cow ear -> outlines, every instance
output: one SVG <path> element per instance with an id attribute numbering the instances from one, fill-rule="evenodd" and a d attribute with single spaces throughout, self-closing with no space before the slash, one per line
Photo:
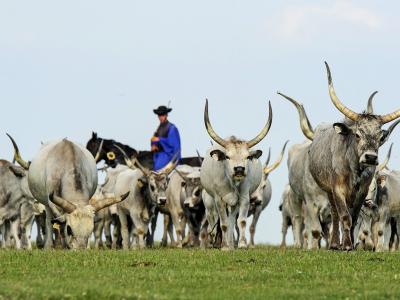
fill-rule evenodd
<path id="1" fill-rule="evenodd" d="M 216 149 L 218 150 L 214 150 L 210 152 L 210 156 L 214 159 L 218 161 L 221 161 L 226 159 L 226 157 L 225 153 L 220 150 Z"/>
<path id="2" fill-rule="evenodd" d="M 13 171 L 13 174 L 17 177 L 21 178 L 26 176 L 25 172 L 22 168 L 12 165 L 10 165 L 9 168 L 12 173 Z"/>
<path id="3" fill-rule="evenodd" d="M 333 126 L 337 134 L 345 135 L 349 135 L 352 131 L 346 124 L 342 123 L 334 123 Z"/>
<path id="4" fill-rule="evenodd" d="M 261 150 L 257 150 L 255 151 L 251 151 L 249 156 L 248 157 L 249 160 L 258 159 L 260 156 L 261 158 L 261 156 L 263 152 Z"/>
<path id="5" fill-rule="evenodd" d="M 146 183 L 144 179 L 140 178 L 137 180 L 137 185 L 139 188 L 143 188 L 144 187 Z"/>

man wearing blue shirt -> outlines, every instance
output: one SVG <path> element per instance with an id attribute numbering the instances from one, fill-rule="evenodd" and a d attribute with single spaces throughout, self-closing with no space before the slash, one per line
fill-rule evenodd
<path id="1" fill-rule="evenodd" d="M 160 106 L 152 111 L 159 117 L 160 124 L 156 131 L 151 139 L 151 150 L 153 153 L 154 165 L 153 169 L 157 171 L 161 169 L 166 165 L 176 156 L 180 161 L 181 157 L 181 145 L 179 132 L 176 126 L 168 121 L 168 113 L 172 111 L 172 109 L 165 106 Z"/>

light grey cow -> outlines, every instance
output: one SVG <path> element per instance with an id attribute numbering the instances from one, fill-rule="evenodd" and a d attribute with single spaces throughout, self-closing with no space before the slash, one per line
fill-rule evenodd
<path id="1" fill-rule="evenodd" d="M 36 157 L 29 163 L 22 159 L 17 145 L 11 136 L 8 135 L 13 144 L 15 152 L 14 158 L 24 169 L 28 171 L 28 182 L 30 191 L 35 198 L 46 207 L 46 236 L 45 247 L 48 248 L 52 247 L 53 241 L 52 237 L 53 233 L 51 221 L 54 214 L 58 221 L 65 224 L 64 229 L 64 233 L 68 247 L 74 249 L 87 247 L 89 238 L 93 231 L 94 225 L 94 216 L 95 212 L 103 208 L 123 200 L 130 194 L 127 193 L 120 197 L 108 198 L 90 205 L 89 201 L 95 192 L 97 187 L 97 170 L 95 160 L 90 152 L 85 148 L 66 139 L 53 142 L 43 145 Z"/>
<path id="2" fill-rule="evenodd" d="M 193 244 L 198 245 L 200 244 L 199 237 L 201 225 L 204 217 L 204 208 L 201 196 L 202 189 L 200 181 L 200 168 L 186 165 L 177 166 L 175 171 L 170 176 L 169 182 L 166 194 L 167 198 L 166 208 L 167 208 L 175 229 L 176 235 L 176 246 L 180 249 L 183 245 L 184 239 L 186 244 L 190 242 Z M 189 227 L 189 232 L 187 238 L 185 230 L 187 224 Z"/>
<path id="3" fill-rule="evenodd" d="M 139 188 L 135 193 L 136 197 L 141 197 L 139 208 L 142 220 L 147 222 L 152 221 L 151 235 L 147 236 L 147 227 L 145 231 L 147 238 L 151 240 L 149 244 L 152 245 L 156 223 L 156 219 L 158 211 L 166 214 L 170 213 L 167 206 L 167 197 L 166 193 L 168 185 L 168 176 L 175 168 L 178 163 L 176 157 L 160 170 L 156 171 L 151 171 L 140 164 L 140 163 L 137 159 L 131 160 L 122 148 L 115 146 L 120 150 L 124 157 L 126 163 L 129 168 L 135 172 L 125 176 L 124 179 L 125 184 L 131 179 L 131 186 L 140 187 L 140 196 L 139 193 Z M 125 223 L 124 214 L 121 210 L 129 211 L 128 204 L 122 206 L 118 205 L 118 213 L 120 218 L 122 235 L 126 234 L 123 223 Z M 121 175 L 119 175 L 116 182 L 115 189 L 115 193 L 119 194 L 118 184 Z M 139 247 L 144 247 L 140 236 L 142 235 L 141 230 L 140 231 L 139 242 Z M 124 248 L 128 247 L 128 244 L 123 242 L 123 246 Z M 131 207 L 139 204 L 131 202 Z M 131 213 L 137 210 L 132 208 L 131 208 Z M 146 211 L 144 211 L 144 206 L 148 207 Z M 169 223 L 164 225 L 168 227 Z M 124 186 L 123 182 L 120 186 Z"/>
<path id="4" fill-rule="evenodd" d="M 262 175 L 262 165 L 258 158 L 262 155 L 262 151 L 258 150 L 250 150 L 256 145 L 266 136 L 272 123 L 272 109 L 269 103 L 269 118 L 267 123 L 261 132 L 253 139 L 249 141 L 240 140 L 235 137 L 224 139 L 217 135 L 212 126 L 209 120 L 208 111 L 208 101 L 206 101 L 204 116 L 206 129 L 210 136 L 217 144 L 208 150 L 201 167 L 201 172 L 200 176 L 202 185 L 206 192 L 215 200 L 215 207 L 218 213 L 223 239 L 223 250 L 234 249 L 234 238 L 235 222 L 239 228 L 239 248 L 247 248 L 246 233 L 247 218 L 250 205 L 250 195 L 255 192 L 261 183 Z M 209 221 L 209 227 L 213 228 L 216 224 Z"/>
<path id="5" fill-rule="evenodd" d="M 270 202 L 272 195 L 272 187 L 269 178 L 270 173 L 274 171 L 281 164 L 288 141 L 284 145 L 281 152 L 279 157 L 273 164 L 269 166 L 270 156 L 270 151 L 268 157 L 263 170 L 263 174 L 261 182 L 259 186 L 256 191 L 251 194 L 250 199 L 250 206 L 248 214 L 248 217 L 253 216 L 251 224 L 249 229 L 250 233 L 250 241 L 249 246 L 254 249 L 255 245 L 254 239 L 257 225 L 257 224 L 261 214 Z"/>

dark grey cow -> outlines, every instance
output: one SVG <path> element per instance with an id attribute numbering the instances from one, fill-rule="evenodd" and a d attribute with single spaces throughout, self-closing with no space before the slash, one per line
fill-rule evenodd
<path id="1" fill-rule="evenodd" d="M 394 128 L 400 121 L 397 121 L 386 130 L 380 128 L 385 124 L 400 117 L 400 109 L 393 113 L 381 116 L 373 113 L 371 104 L 367 111 L 360 114 L 355 112 L 344 106 L 336 95 L 333 85 L 329 67 L 326 62 L 330 98 L 335 106 L 346 118 L 344 122 L 329 124 L 322 124 L 314 131 L 307 117 L 303 106 L 291 98 L 280 93 L 278 93 L 294 104 L 299 112 L 302 131 L 306 137 L 313 141 L 310 147 L 309 156 L 309 167 L 312 175 L 319 186 L 327 193 L 331 204 L 332 224 L 332 234 L 330 242 L 330 249 L 340 249 L 339 220 L 342 225 L 343 235 L 343 249 L 348 250 L 353 249 L 352 230 L 356 220 L 374 174 L 375 167 L 378 163 L 378 151 L 380 146 L 386 142 Z M 370 98 L 370 102 L 375 92 Z"/>

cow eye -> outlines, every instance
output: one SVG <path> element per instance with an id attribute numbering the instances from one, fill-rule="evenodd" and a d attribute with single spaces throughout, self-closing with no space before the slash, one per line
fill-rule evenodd
<path id="1" fill-rule="evenodd" d="M 356 134 L 356 138 L 359 139 L 360 139 L 360 136 L 357 132 Z"/>
<path id="2" fill-rule="evenodd" d="M 228 160 L 230 160 L 230 157 L 226 155 L 225 154 L 225 158 Z"/>
<path id="3" fill-rule="evenodd" d="M 200 195 L 200 190 L 198 190 L 200 189 L 196 190 L 194 194 L 196 196 L 194 197 L 199 197 Z"/>
<path id="4" fill-rule="evenodd" d="M 155 187 L 152 185 L 150 185 L 150 188 L 153 193 L 155 191 Z"/>

